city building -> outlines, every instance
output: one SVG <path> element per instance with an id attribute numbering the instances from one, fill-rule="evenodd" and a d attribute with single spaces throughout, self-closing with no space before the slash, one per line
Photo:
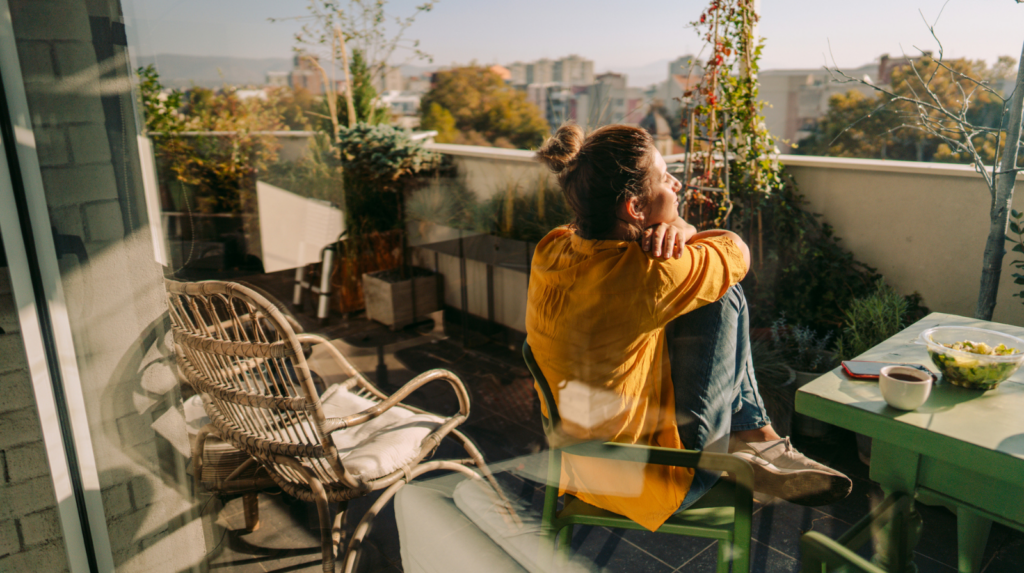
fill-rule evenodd
<path id="1" fill-rule="evenodd" d="M 760 98 L 767 103 L 762 111 L 768 131 L 778 139 L 784 140 L 777 146 L 782 154 L 792 153 L 793 149 L 787 142 L 794 144 L 808 135 L 819 119 L 827 113 L 830 99 L 833 95 L 842 94 L 854 90 L 871 97 L 875 93 L 872 88 L 858 82 L 844 83 L 835 82 L 827 69 L 814 69 L 762 70 L 759 75 L 760 85 Z M 883 74 L 891 74 L 892 61 L 884 57 L 879 63 L 872 63 L 844 71 L 847 75 L 873 83 L 883 83 L 878 78 Z"/>
<path id="2" fill-rule="evenodd" d="M 515 86 L 522 86 L 527 85 L 527 64 L 522 62 L 515 62 L 506 66 L 510 71 L 512 79 L 511 80 L 511 84 Z"/>
<path id="3" fill-rule="evenodd" d="M 550 83 L 546 84 L 531 84 L 526 87 L 527 99 L 541 110 L 541 113 L 553 130 L 566 121 L 572 119 L 571 110 L 574 95 L 571 89 L 565 87 L 559 83 Z"/>
<path id="4" fill-rule="evenodd" d="M 314 95 L 323 95 L 325 91 L 324 77 L 318 65 L 319 59 L 316 55 L 308 54 L 296 54 L 293 58 L 293 68 L 288 71 L 271 71 L 266 73 L 266 84 L 274 86 L 285 86 L 293 88 L 304 88 Z M 336 91 L 340 93 L 344 88 L 345 80 L 336 80 Z"/>
<path id="5" fill-rule="evenodd" d="M 431 74 L 420 74 L 422 75 L 411 76 L 406 78 L 405 91 L 420 94 L 426 93 L 430 88 L 432 83 Z"/>
<path id="6" fill-rule="evenodd" d="M 391 111 L 393 115 L 402 116 L 416 116 L 419 112 L 421 96 L 418 94 L 396 90 L 389 90 L 381 93 L 380 100 L 382 106 L 387 106 Z"/>
<path id="7" fill-rule="evenodd" d="M 588 86 L 594 84 L 594 62 L 577 55 L 573 54 L 556 60 L 545 58 L 532 62 L 515 62 L 506 66 L 511 74 L 510 83 L 514 86 L 521 87 L 532 84 L 545 84 L 558 83 L 565 87 Z"/>
<path id="8" fill-rule="evenodd" d="M 380 77 L 376 78 L 374 87 L 380 93 L 391 91 L 399 92 L 406 89 L 405 80 L 400 68 L 396 66 L 389 66 Z"/>
<path id="9" fill-rule="evenodd" d="M 554 69 L 555 64 L 553 60 L 544 58 L 526 65 L 526 84 L 545 84 L 555 82 Z"/>
<path id="10" fill-rule="evenodd" d="M 585 59 L 577 55 L 573 54 L 555 61 L 553 73 L 553 80 L 567 87 L 578 86 L 587 86 L 594 83 L 594 76 L 593 61 Z"/>
<path id="11" fill-rule="evenodd" d="M 620 123 L 638 125 L 646 111 L 644 94 L 642 88 L 628 87 L 626 75 L 608 72 L 595 77 L 595 83 L 589 86 L 572 88 L 574 98 L 571 107 L 570 116 L 585 129 L 592 129 L 604 125 Z"/>
<path id="12" fill-rule="evenodd" d="M 684 55 L 670 62 L 667 67 L 667 78 L 655 86 L 649 94 L 651 100 L 660 100 L 664 105 L 666 117 L 671 121 L 676 121 L 679 116 L 679 112 L 684 94 L 699 87 L 703 74 L 702 62 L 692 55 Z"/>

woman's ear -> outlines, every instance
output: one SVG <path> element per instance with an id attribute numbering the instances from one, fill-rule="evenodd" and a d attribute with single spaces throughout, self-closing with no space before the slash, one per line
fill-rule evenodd
<path id="1" fill-rule="evenodd" d="M 636 197 L 631 197 L 626 203 L 626 214 L 632 219 L 638 223 L 644 219 L 644 215 L 642 211 L 640 199 Z"/>

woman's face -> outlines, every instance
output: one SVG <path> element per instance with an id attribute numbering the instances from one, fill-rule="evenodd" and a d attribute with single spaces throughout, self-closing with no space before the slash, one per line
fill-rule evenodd
<path id="1" fill-rule="evenodd" d="M 668 172 L 666 162 L 659 152 L 654 151 L 654 156 L 652 191 L 649 202 L 644 210 L 645 220 L 645 227 L 660 223 L 671 223 L 678 218 L 679 194 L 683 186 L 675 177 Z"/>

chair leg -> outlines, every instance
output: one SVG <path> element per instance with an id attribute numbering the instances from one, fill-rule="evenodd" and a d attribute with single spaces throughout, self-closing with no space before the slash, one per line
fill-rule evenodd
<path id="1" fill-rule="evenodd" d="M 251 493 L 243 496 L 243 509 L 245 524 L 245 529 L 249 532 L 255 531 L 260 527 L 259 515 L 258 497 L 256 493 Z"/>
<path id="2" fill-rule="evenodd" d="M 571 543 L 574 530 L 574 526 L 570 524 L 565 526 L 558 532 L 558 536 L 556 546 L 557 551 L 560 552 L 565 559 L 569 559 L 571 556 Z"/>
<path id="3" fill-rule="evenodd" d="M 716 573 L 729 573 L 730 567 L 730 549 L 732 549 L 732 545 L 724 540 L 719 539 L 717 542 L 717 562 Z"/>
<path id="4" fill-rule="evenodd" d="M 322 565 L 324 573 L 334 573 L 335 568 L 334 565 L 335 557 L 332 530 L 333 521 L 331 518 L 329 504 L 326 493 L 321 483 L 315 479 L 310 479 L 308 482 L 315 496 L 315 501 L 319 516 L 319 524 L 321 536 L 322 552 L 323 561 Z"/>
<path id="5" fill-rule="evenodd" d="M 348 501 L 343 501 L 338 503 L 334 519 L 332 533 L 332 545 L 340 548 L 344 538 L 345 526 L 347 518 Z"/>

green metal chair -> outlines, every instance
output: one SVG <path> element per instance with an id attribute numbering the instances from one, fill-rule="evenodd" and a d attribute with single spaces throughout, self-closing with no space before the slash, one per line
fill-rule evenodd
<path id="1" fill-rule="evenodd" d="M 733 455 L 667 448 L 639 446 L 612 442 L 578 442 L 560 431 L 561 419 L 549 384 L 538 367 L 529 344 L 524 343 L 523 350 L 525 360 L 539 388 L 549 416 L 542 421 L 549 444 L 572 444 L 550 449 L 542 522 L 543 533 L 567 558 L 571 552 L 570 543 L 574 524 L 638 530 L 646 529 L 628 518 L 588 504 L 571 495 L 566 495 L 561 511 L 556 508 L 561 470 L 562 453 L 591 457 L 729 472 L 736 481 L 722 479 L 695 504 L 683 512 L 674 514 L 656 532 L 718 540 L 718 573 L 728 573 L 731 563 L 733 573 L 749 572 L 750 556 L 753 472 L 747 461 Z"/>
<path id="2" fill-rule="evenodd" d="M 858 555 L 855 551 L 881 530 L 889 522 L 899 535 L 907 535 L 911 520 L 910 509 L 913 496 L 898 492 L 888 497 L 867 515 L 835 541 L 818 532 L 810 531 L 803 535 L 800 540 L 802 568 L 802 573 L 887 573 L 884 568 Z M 888 562 L 895 563 L 908 562 L 910 556 L 896 554 L 900 551 L 907 551 L 908 544 L 899 539 L 897 543 L 890 543 L 890 553 L 885 557 Z"/>

